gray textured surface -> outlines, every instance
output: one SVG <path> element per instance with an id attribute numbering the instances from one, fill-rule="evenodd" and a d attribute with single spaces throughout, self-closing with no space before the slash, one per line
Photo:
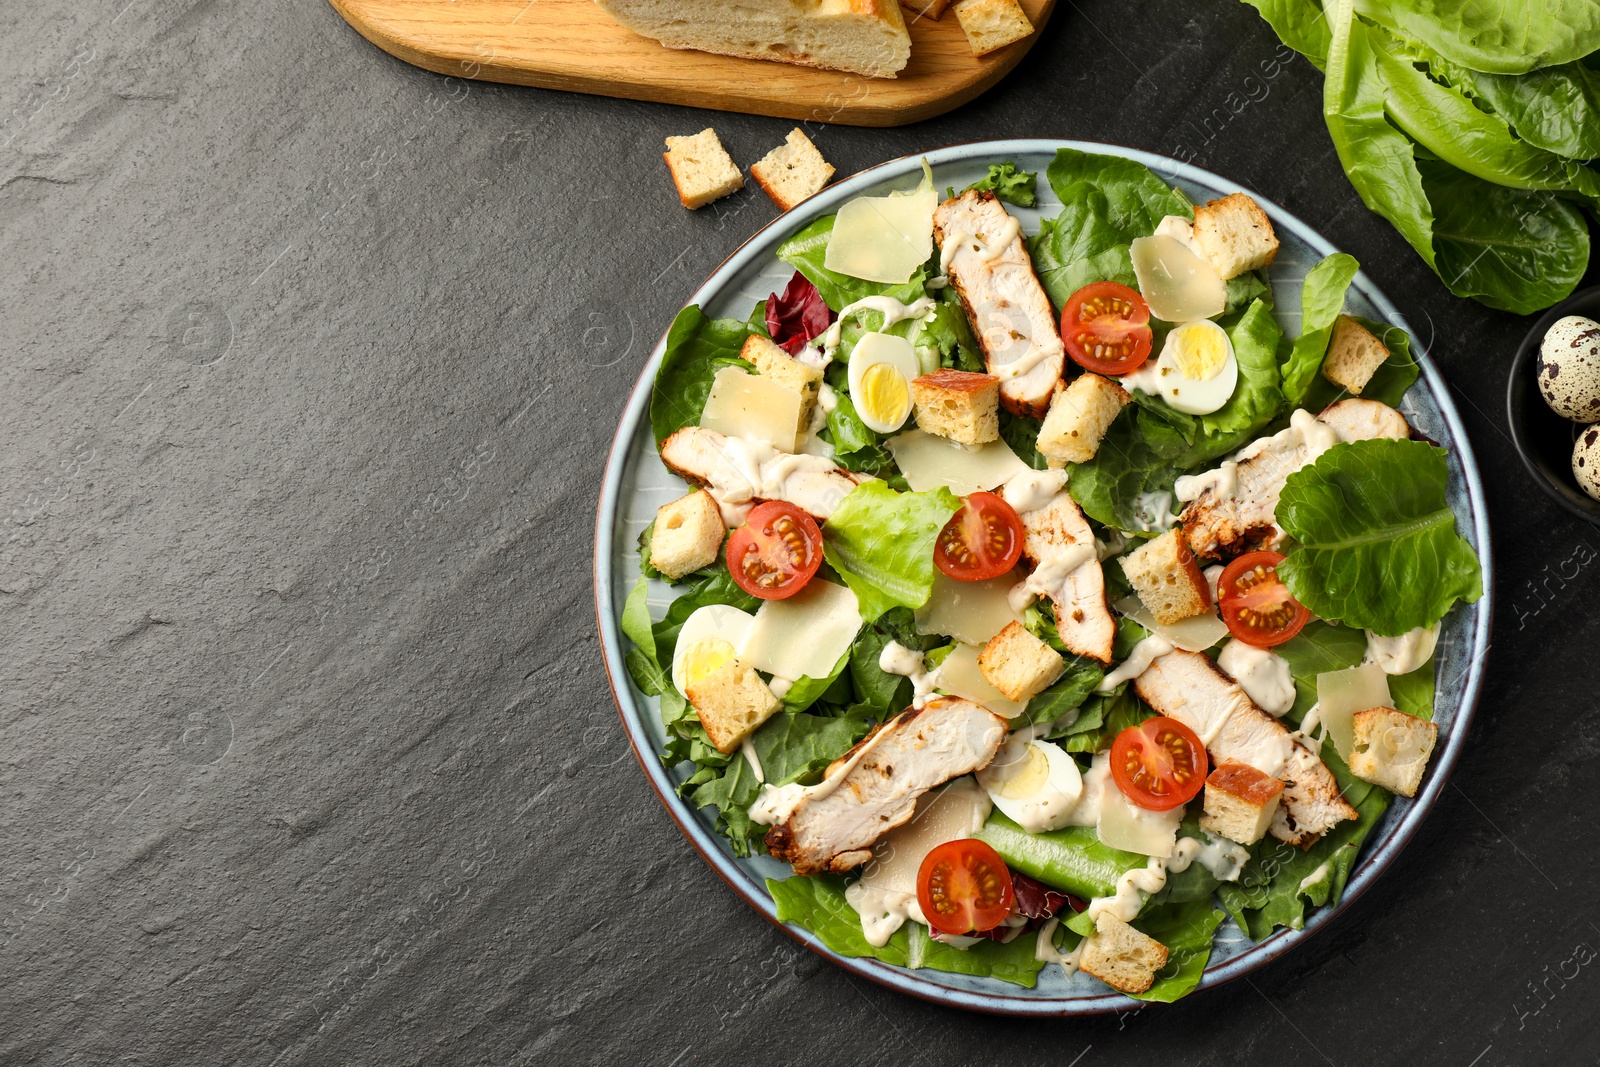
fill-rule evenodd
<path id="1" fill-rule="evenodd" d="M 776 210 L 754 190 L 693 215 L 678 207 L 657 158 L 662 137 L 715 124 L 737 160 L 753 161 L 793 123 L 446 80 L 405 67 L 364 43 L 318 0 L 276 5 L 94 0 L 0 13 L 0 433 L 0 925 L 0 1063 L 701 1063 L 829 1061 L 843 1048 L 889 1063 L 1297 1062 L 1498 1065 L 1593 1062 L 1599 934 L 1587 893 L 1600 864 L 1581 842 L 1600 749 L 1590 646 L 1600 534 L 1559 511 L 1528 483 L 1506 437 L 1500 397 L 1520 321 L 1455 299 L 1347 188 L 1320 122 L 1320 76 L 1298 59 L 1264 76 L 1277 42 L 1245 5 L 1065 4 L 1033 54 L 1003 86 L 954 115 L 898 131 L 821 128 L 813 135 L 842 173 L 938 143 L 1002 136 L 1098 137 L 1189 158 L 1273 197 L 1352 252 L 1433 345 L 1479 450 L 1501 552 L 1498 630 L 1476 734 L 1441 805 L 1386 879 L 1324 934 L 1248 981 L 1170 1008 L 1065 1025 L 969 1017 L 867 987 L 804 953 L 739 902 L 683 844 L 627 752 L 597 655 L 589 574 L 594 497 L 616 414 L 648 350 L 686 294 Z"/>

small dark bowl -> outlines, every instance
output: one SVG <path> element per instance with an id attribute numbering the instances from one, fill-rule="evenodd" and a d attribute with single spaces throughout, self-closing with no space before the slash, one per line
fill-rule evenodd
<path id="1" fill-rule="evenodd" d="M 1507 412 L 1513 443 L 1536 484 L 1568 511 L 1600 525 L 1600 501 L 1588 496 L 1577 484 L 1571 473 L 1571 455 L 1577 437 L 1585 425 L 1562 418 L 1548 407 L 1536 383 L 1537 362 L 1543 337 L 1551 325 L 1564 316 L 1579 315 L 1600 321 L 1600 285 L 1580 291 L 1545 313 L 1533 326 L 1517 350 L 1511 367 L 1507 390 Z"/>

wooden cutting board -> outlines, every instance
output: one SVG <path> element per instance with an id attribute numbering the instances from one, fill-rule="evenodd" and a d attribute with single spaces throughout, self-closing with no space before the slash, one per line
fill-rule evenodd
<path id="1" fill-rule="evenodd" d="M 974 57 L 952 11 L 937 21 L 906 14 L 913 45 L 911 61 L 897 79 L 879 79 L 777 63 L 667 49 L 620 26 L 591 0 L 330 0 L 335 9 L 363 36 L 394 56 L 430 71 L 452 76 L 797 119 L 865 126 L 896 126 L 942 114 L 984 92 L 1018 63 L 1039 33 L 983 58 Z M 1055 0 L 1019 0 L 1036 27 L 1043 27 Z"/>

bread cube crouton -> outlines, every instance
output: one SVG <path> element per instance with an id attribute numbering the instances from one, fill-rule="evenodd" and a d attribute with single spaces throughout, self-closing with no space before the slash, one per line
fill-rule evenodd
<path id="1" fill-rule="evenodd" d="M 718 505 L 707 491 L 700 489 L 660 507 L 657 512 L 650 540 L 650 564 L 670 578 L 676 579 L 716 562 L 726 530 Z"/>
<path id="2" fill-rule="evenodd" d="M 1370 381 L 1373 375 L 1388 359 L 1390 352 L 1380 339 L 1358 321 L 1348 315 L 1340 315 L 1336 320 L 1321 372 L 1327 380 L 1358 396 Z"/>
<path id="3" fill-rule="evenodd" d="M 1224 280 L 1270 265 L 1278 252 L 1279 242 L 1269 217 L 1253 199 L 1244 193 L 1235 193 L 1194 208 L 1193 237 Z"/>
<path id="4" fill-rule="evenodd" d="M 751 175 L 758 185 L 778 206 L 787 211 L 819 192 L 825 187 L 835 171 L 801 129 L 796 127 L 787 136 L 785 144 L 776 147 L 750 168 Z"/>
<path id="5" fill-rule="evenodd" d="M 955 15 L 968 40 L 974 56 L 983 56 L 1029 36 L 1035 30 L 1027 15 L 1016 0 L 959 0 L 954 5 Z"/>
<path id="6" fill-rule="evenodd" d="M 1212 605 L 1210 588 L 1179 527 L 1175 527 L 1164 534 L 1149 541 L 1122 558 L 1123 569 L 1139 598 L 1160 624 L 1169 625 L 1208 611 Z"/>
<path id="7" fill-rule="evenodd" d="M 1437 739 L 1437 726 L 1431 722 L 1388 707 L 1375 707 L 1354 713 L 1354 744 L 1348 764 L 1352 774 L 1407 798 L 1415 795 Z"/>
<path id="8" fill-rule="evenodd" d="M 1245 763 L 1228 759 L 1218 765 L 1206 779 L 1201 827 L 1214 835 L 1245 845 L 1254 844 L 1264 836 L 1278 808 L 1284 787 L 1282 782 Z"/>
<path id="9" fill-rule="evenodd" d="M 792 357 L 781 347 L 766 337 L 753 333 L 746 339 L 739 353 L 740 357 L 754 365 L 759 374 L 799 393 L 802 399 L 799 428 L 802 433 L 809 426 L 824 376 L 822 369 Z"/>
<path id="10" fill-rule="evenodd" d="M 714 747 L 725 754 L 735 751 L 742 741 L 779 709 L 782 704 L 753 668 L 733 657 L 702 677 L 690 680 L 686 687 L 688 699 Z"/>
<path id="11" fill-rule="evenodd" d="M 1015 701 L 1024 701 L 1053 684 L 1065 670 L 1065 661 L 1046 643 L 1035 636 L 1018 622 L 1012 621 L 989 641 L 978 657 L 978 665 L 985 679 L 1009 699 Z"/>
<path id="12" fill-rule="evenodd" d="M 1166 946 L 1110 914 L 1101 914 L 1097 921 L 1095 933 L 1088 938 L 1079 955 L 1079 969 L 1123 993 L 1136 994 L 1145 992 L 1153 985 L 1156 975 L 1166 964 L 1169 952 Z"/>
<path id="13" fill-rule="evenodd" d="M 1039 433 L 1036 446 L 1052 468 L 1060 469 L 1071 463 L 1083 463 L 1093 458 L 1107 429 L 1131 398 L 1127 391 L 1110 379 L 1091 373 L 1083 373 L 1053 397 Z"/>
<path id="14" fill-rule="evenodd" d="M 900 0 L 901 7 L 912 14 L 912 23 L 921 18 L 938 20 L 953 0 Z"/>
<path id="15" fill-rule="evenodd" d="M 992 375 L 943 368 L 931 374 L 920 376 L 911 383 L 918 427 L 926 431 L 972 447 L 999 439 L 998 409 L 999 403 L 999 379 Z"/>
<path id="16" fill-rule="evenodd" d="M 722 146 L 713 128 L 708 128 L 695 135 L 671 137 L 664 139 L 668 150 L 663 157 L 670 171 L 681 201 L 686 208 L 695 209 L 738 190 L 744 186 L 743 174 Z"/>

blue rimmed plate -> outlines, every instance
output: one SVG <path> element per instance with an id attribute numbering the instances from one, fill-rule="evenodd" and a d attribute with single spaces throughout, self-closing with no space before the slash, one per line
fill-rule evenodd
<path id="1" fill-rule="evenodd" d="M 1418 341 L 1414 347 L 1423 372 L 1400 406 L 1413 428 L 1449 449 L 1449 499 L 1460 529 L 1483 561 L 1485 596 L 1474 605 L 1458 608 L 1447 618 L 1436 653 L 1438 685 L 1434 719 L 1443 735 L 1421 793 L 1414 799 L 1397 798 L 1371 833 L 1338 907 L 1314 909 L 1302 931 L 1280 930 L 1261 942 L 1252 942 L 1229 919 L 1220 929 L 1200 990 L 1214 987 L 1263 965 L 1312 935 L 1373 883 L 1409 840 L 1436 801 L 1461 751 L 1481 686 L 1491 618 L 1492 565 L 1483 493 L 1472 450 L 1440 374 Z M 675 794 L 686 771 L 669 772 L 656 757 L 665 741 L 656 698 L 644 696 L 634 685 L 622 663 L 626 646 L 618 620 L 638 573 L 637 539 L 660 505 L 684 493 L 684 484 L 663 467 L 655 450 L 647 413 L 651 384 L 664 353 L 664 336 L 643 371 L 622 418 L 608 462 L 598 508 L 594 564 L 597 610 L 605 664 L 627 735 L 654 790 L 693 846 L 734 890 L 768 919 L 778 922 L 764 879 L 789 875 L 788 867 L 766 857 L 736 859 L 714 828 L 711 812 L 699 813 Z M 884 163 L 837 184 L 764 228 L 727 260 L 689 299 L 712 317 L 746 318 L 756 302 L 783 288 L 793 271 L 774 254 L 790 235 L 852 198 L 916 185 L 923 157 L 932 165 L 936 188 L 963 187 L 984 176 L 989 165 L 1007 159 L 1042 175 L 1061 146 L 1139 161 L 1199 203 L 1237 191 L 1238 186 L 1206 171 L 1154 154 L 1089 141 L 1005 140 L 957 145 Z M 941 1003 L 986 1012 L 1048 1016 L 1095 1014 L 1140 1006 L 1085 975 L 1065 976 L 1059 967 L 1045 967 L 1034 990 L 991 979 L 927 970 L 912 970 L 836 955 L 805 930 L 785 925 L 784 930 L 839 966 L 890 988 Z M 1271 274 L 1276 300 L 1275 315 L 1290 337 L 1299 333 L 1300 284 L 1309 268 L 1336 249 L 1303 222 L 1256 194 L 1276 227 L 1282 245 Z M 1348 310 L 1410 330 L 1406 322 L 1364 274 L 1358 274 L 1346 300 Z M 1029 234 L 1061 207 L 1042 179 L 1037 210 L 1015 209 Z M 673 594 L 659 583 L 650 589 L 651 613 L 659 618 Z"/>

